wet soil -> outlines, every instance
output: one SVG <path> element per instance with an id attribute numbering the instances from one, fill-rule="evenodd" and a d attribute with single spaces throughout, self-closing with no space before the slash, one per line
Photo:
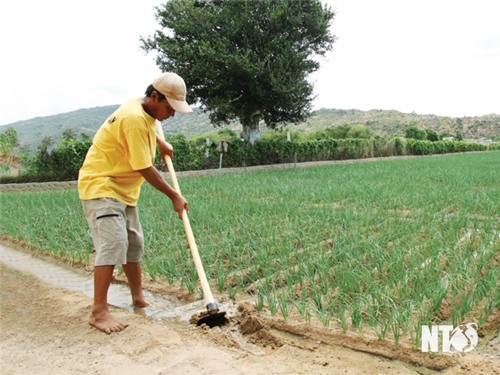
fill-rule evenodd
<path id="1" fill-rule="evenodd" d="M 199 301 L 188 302 L 171 295 L 156 292 L 148 294 L 155 304 L 153 308 L 135 310 L 130 307 L 128 291 L 124 285 L 113 284 L 112 313 L 130 325 L 124 331 L 107 335 L 89 326 L 88 321 L 92 303 L 90 287 L 91 274 L 87 271 L 68 269 L 35 257 L 0 243 L 1 300 L 0 340 L 2 374 L 149 374 L 385 374 L 500 374 L 500 360 L 499 315 L 497 311 L 484 327 L 478 347 L 468 354 L 456 354 L 451 357 L 441 355 L 429 356 L 402 344 L 396 346 L 388 341 L 381 342 L 367 334 L 361 337 L 355 333 L 344 334 L 334 329 L 326 329 L 314 322 L 306 323 L 295 317 L 290 317 L 287 321 L 256 310 L 252 301 L 223 301 L 220 308 L 226 312 L 227 324 L 210 329 L 205 325 L 198 326 L 188 322 L 203 313 L 203 303 Z"/>

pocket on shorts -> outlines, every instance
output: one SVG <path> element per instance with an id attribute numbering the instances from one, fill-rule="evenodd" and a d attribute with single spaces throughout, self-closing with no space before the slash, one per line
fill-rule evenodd
<path id="1" fill-rule="evenodd" d="M 126 257 L 128 245 L 126 223 L 125 219 L 119 209 L 109 207 L 95 211 L 95 223 L 97 235 L 99 239 L 100 244 L 96 254 L 95 265 L 111 265 L 124 264 L 127 262 Z"/>
<path id="2" fill-rule="evenodd" d="M 127 241 L 127 236 L 126 223 L 122 213 L 118 210 L 110 208 L 96 210 L 95 217 L 95 221 L 96 229 L 102 245 L 116 242 Z"/>

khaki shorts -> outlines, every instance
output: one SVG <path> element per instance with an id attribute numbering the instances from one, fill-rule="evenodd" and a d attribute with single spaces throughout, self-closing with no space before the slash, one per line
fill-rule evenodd
<path id="1" fill-rule="evenodd" d="M 112 198 L 100 198 L 102 199 L 86 200 L 82 201 L 84 210 L 90 229 L 96 253 L 95 266 L 112 265 L 140 262 L 144 251 L 144 241 L 141 224 L 140 224 L 137 207 L 133 206 L 129 206 Z"/>

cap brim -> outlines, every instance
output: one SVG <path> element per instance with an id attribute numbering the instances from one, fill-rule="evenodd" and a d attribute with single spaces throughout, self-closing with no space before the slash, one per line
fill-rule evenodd
<path id="1" fill-rule="evenodd" d="M 192 112 L 192 110 L 188 104 L 187 102 L 174 99 L 167 97 L 166 98 L 167 100 L 174 110 L 179 113 L 188 113 Z"/>

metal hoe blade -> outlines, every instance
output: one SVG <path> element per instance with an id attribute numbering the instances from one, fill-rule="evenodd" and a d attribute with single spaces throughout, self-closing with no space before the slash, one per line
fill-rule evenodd
<path id="1" fill-rule="evenodd" d="M 224 312 L 218 312 L 214 314 L 207 314 L 202 317 L 198 320 L 196 324 L 199 326 L 203 324 L 205 324 L 211 328 L 218 326 L 222 326 L 228 323 L 228 319 L 225 317 L 226 313 Z"/>

